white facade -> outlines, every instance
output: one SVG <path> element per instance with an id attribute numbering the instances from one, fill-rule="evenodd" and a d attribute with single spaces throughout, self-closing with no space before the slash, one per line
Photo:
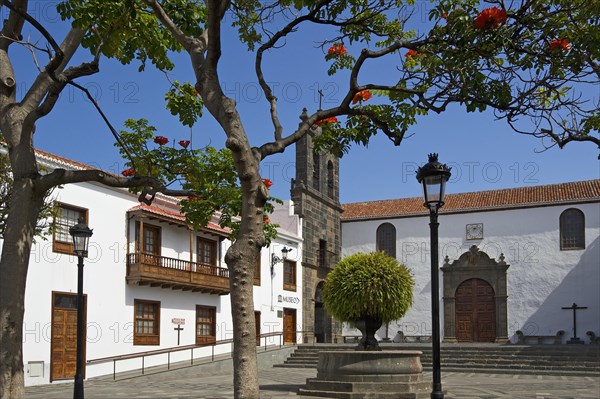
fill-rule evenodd
<path id="1" fill-rule="evenodd" d="M 450 210 L 439 215 L 439 266 L 443 267 L 446 256 L 451 264 L 474 245 L 499 262 L 502 254 L 507 265 L 507 319 L 508 339 L 516 343 L 515 331 L 520 330 L 526 335 L 554 335 L 560 330 L 564 330 L 566 340 L 573 336 L 573 311 L 561 309 L 576 304 L 587 309 L 577 311 L 577 335 L 587 343 L 586 331 L 600 332 L 600 197 L 583 202 L 530 204 L 526 207 L 513 206 L 498 210 L 491 209 L 473 210 L 463 212 Z M 388 334 L 391 339 L 400 331 L 407 335 L 431 335 L 431 272 L 429 214 L 418 215 L 400 213 L 392 216 L 368 215 L 342 220 L 343 257 L 359 252 L 371 252 L 376 250 L 376 230 L 382 223 L 392 223 L 396 232 L 396 258 L 412 270 L 415 280 L 414 303 L 406 315 L 399 321 L 390 323 Z M 561 250 L 559 218 L 562 212 L 571 208 L 580 209 L 585 216 L 585 249 Z M 483 224 L 483 239 L 467 239 L 466 225 Z M 440 270 L 440 325 L 444 326 L 444 299 L 443 275 Z M 378 332 L 380 337 L 385 337 L 385 327 Z M 440 335 L 444 338 L 444 327 Z"/>
<path id="2" fill-rule="evenodd" d="M 152 206 L 140 207 L 137 197 L 121 189 L 114 189 L 91 183 L 69 184 L 55 191 L 56 200 L 62 204 L 87 209 L 89 227 L 93 229 L 88 256 L 85 260 L 83 293 L 86 297 L 87 339 L 85 354 L 85 361 L 114 356 L 196 344 L 197 306 L 214 307 L 216 311 L 215 341 L 232 339 L 232 328 L 230 294 L 220 295 L 217 291 L 195 290 L 192 285 L 142 283 L 128 282 L 128 254 L 136 254 L 136 229 L 148 230 L 150 225 L 159 229 L 159 235 L 161 265 L 171 263 L 185 270 L 198 267 L 196 240 L 205 239 L 216 243 L 216 266 L 226 271 L 225 254 L 231 244 L 226 233 L 214 223 L 201 231 L 195 232 L 182 221 L 182 217 L 172 210 L 176 208 L 174 199 L 159 196 Z M 60 327 L 53 301 L 59 295 L 75 295 L 77 291 L 77 256 L 57 252 L 53 246 L 53 236 L 46 240 L 37 239 L 32 250 L 27 280 L 23 334 L 23 357 L 26 385 L 43 384 L 63 380 L 72 381 L 72 375 L 56 377 L 57 349 L 61 345 L 53 335 Z M 271 220 L 282 225 L 280 235 L 261 253 L 260 278 L 254 281 L 254 310 L 260 313 L 260 334 L 283 332 L 284 313 L 295 315 L 294 329 L 288 339 L 302 339 L 296 332 L 302 331 L 302 275 L 299 261 L 302 255 L 301 223 L 290 208 L 294 206 L 288 202 L 284 208 L 278 208 Z M 159 302 L 159 343 L 147 345 L 134 344 L 135 301 Z M 281 250 L 284 246 L 293 250 L 287 255 L 291 261 L 298 259 L 295 275 L 296 291 L 284 290 L 283 263 L 276 264 L 271 277 L 272 253 L 281 258 Z M 113 373 L 113 362 L 86 364 L 85 378 Z M 140 368 L 142 361 L 138 358 L 117 362 L 117 372 Z M 69 161 L 44 155 L 40 161 L 50 167 L 69 166 Z M 167 354 L 145 357 L 144 367 L 167 363 Z M 170 361 L 190 360 L 190 350 L 171 353 Z M 212 347 L 194 349 L 193 357 L 211 356 Z M 279 344 L 280 336 L 261 339 L 261 345 Z M 231 346 L 227 344 L 215 346 L 215 354 L 230 352 Z M 65 338 L 75 343 L 75 330 L 70 330 Z M 144 227 L 138 227 L 141 219 Z"/>

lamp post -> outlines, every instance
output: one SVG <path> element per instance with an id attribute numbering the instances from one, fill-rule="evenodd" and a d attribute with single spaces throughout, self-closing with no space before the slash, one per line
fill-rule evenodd
<path id="1" fill-rule="evenodd" d="M 274 268 L 277 263 L 285 262 L 283 261 L 287 260 L 287 257 L 288 253 L 292 251 L 292 249 L 284 246 L 282 250 L 281 249 L 282 255 L 281 259 L 273 253 L 272 252 L 271 261 L 271 276 L 275 275 L 274 274 Z"/>
<path id="2" fill-rule="evenodd" d="M 86 224 L 84 218 L 80 217 L 76 225 L 70 227 L 69 232 L 72 237 L 74 253 L 78 256 L 78 273 L 77 296 L 77 337 L 76 360 L 76 372 L 74 380 L 74 384 L 73 399 L 84 399 L 83 372 L 83 346 L 84 334 L 83 311 L 83 266 L 84 268 L 83 258 L 87 257 L 89 240 L 93 233 Z"/>
<path id="3" fill-rule="evenodd" d="M 423 185 L 424 206 L 428 208 L 430 212 L 430 222 L 431 260 L 432 335 L 432 359 L 433 379 L 431 399 L 444 399 L 441 381 L 440 356 L 440 334 L 439 311 L 438 240 L 438 210 L 444 205 L 445 185 L 451 175 L 450 168 L 446 165 L 438 162 L 438 156 L 435 152 L 429 155 L 429 162 L 417 170 L 417 180 Z"/>

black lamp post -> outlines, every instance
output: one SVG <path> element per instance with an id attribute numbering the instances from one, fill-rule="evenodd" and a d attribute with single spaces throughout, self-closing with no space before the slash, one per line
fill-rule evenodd
<path id="1" fill-rule="evenodd" d="M 274 268 L 277 263 L 285 262 L 283 261 L 287 260 L 287 257 L 288 253 L 292 251 L 292 249 L 284 246 L 282 250 L 281 249 L 282 255 L 281 259 L 273 253 L 272 252 L 271 261 L 271 274 L 273 277 L 274 273 Z"/>
<path id="2" fill-rule="evenodd" d="M 83 372 L 83 346 L 84 334 L 83 311 L 83 266 L 84 268 L 83 258 L 87 257 L 89 240 L 93 233 L 86 224 L 84 218 L 80 217 L 77 224 L 68 229 L 71 236 L 72 236 L 74 253 L 78 256 L 78 274 L 77 297 L 77 337 L 76 360 L 76 371 L 74 383 L 73 399 L 84 399 Z"/>
<path id="3" fill-rule="evenodd" d="M 430 211 L 430 230 L 431 252 L 432 328 L 432 357 L 433 379 L 431 399 L 443 399 L 444 397 L 442 390 L 441 380 L 440 357 L 440 334 L 439 311 L 438 240 L 438 210 L 444 205 L 445 185 L 451 175 L 450 168 L 446 165 L 438 162 L 438 155 L 434 153 L 429 155 L 429 162 L 417 170 L 417 180 L 423 185 L 424 204 Z"/>

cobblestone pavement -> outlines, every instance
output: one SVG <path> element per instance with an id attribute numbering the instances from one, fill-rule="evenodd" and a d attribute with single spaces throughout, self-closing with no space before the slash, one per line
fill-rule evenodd
<path id="1" fill-rule="evenodd" d="M 569 399 L 600 398 L 600 376 L 595 377 L 515 375 L 506 374 L 442 372 L 443 389 L 446 393 L 445 399 Z M 121 378 L 116 381 L 106 377 L 92 379 L 85 382 L 85 395 L 87 399 L 100 398 L 178 398 L 223 399 L 233 398 L 232 377 L 230 373 L 218 375 L 202 375 L 202 367 L 188 367 L 173 371 L 156 373 L 150 375 Z M 261 399 L 277 399 L 290 398 L 307 399 L 312 397 L 297 396 L 295 391 L 304 386 L 307 378 L 316 377 L 316 369 L 274 368 L 260 371 Z M 26 397 L 32 399 L 60 399 L 72 397 L 73 383 L 54 384 L 30 387 L 26 388 Z M 430 381 L 431 373 L 424 373 L 424 380 Z"/>

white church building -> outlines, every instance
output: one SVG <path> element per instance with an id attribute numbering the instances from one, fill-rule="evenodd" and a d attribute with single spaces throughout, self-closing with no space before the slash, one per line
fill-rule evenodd
<path id="1" fill-rule="evenodd" d="M 107 187 L 94 183 L 68 184 L 52 193 L 58 210 L 53 220 L 55 231 L 47 240 L 37 239 L 32 250 L 27 280 L 23 332 L 23 357 L 26 386 L 64 380 L 72 381 L 76 365 L 76 330 L 77 258 L 74 254 L 69 230 L 82 216 L 93 231 L 84 268 L 84 313 L 87 339 L 84 350 L 85 378 L 119 372 L 208 356 L 231 351 L 232 326 L 228 271 L 223 258 L 230 245 L 229 232 L 218 225 L 217 214 L 204 229 L 194 230 L 180 213 L 176 198 L 158 195 L 152 205 L 139 204 L 137 197 L 126 190 Z M 280 225 L 278 237 L 262 251 L 254 282 L 254 305 L 258 339 L 257 345 L 276 345 L 301 341 L 302 321 L 302 274 L 299 269 L 302 256 L 302 235 L 300 218 L 293 213 L 293 205 L 287 200 L 284 206 L 278 206 L 269 219 Z M 48 169 L 59 168 L 81 169 L 87 166 L 38 150 L 38 162 Z M 206 347 L 167 352 L 171 349 L 189 348 L 204 343 Z M 165 353 L 140 357 L 135 354 L 157 351 Z M 282 254 L 284 247 L 288 258 L 284 260 Z"/>
<path id="2" fill-rule="evenodd" d="M 445 204 L 439 213 L 440 321 L 442 342 L 522 342 L 525 337 L 556 337 L 556 342 L 566 343 L 573 338 L 576 327 L 577 337 L 585 343 L 591 342 L 587 330 L 600 336 L 600 179 L 577 182 L 447 195 Z M 403 318 L 380 329 L 378 336 L 398 340 L 405 336 L 431 336 L 431 272 L 429 216 L 421 198 L 399 199 L 345 204 L 342 216 L 342 255 L 347 256 L 359 252 L 384 251 L 411 269 L 415 280 L 414 304 Z M 574 311 L 577 323 L 574 327 Z"/>

